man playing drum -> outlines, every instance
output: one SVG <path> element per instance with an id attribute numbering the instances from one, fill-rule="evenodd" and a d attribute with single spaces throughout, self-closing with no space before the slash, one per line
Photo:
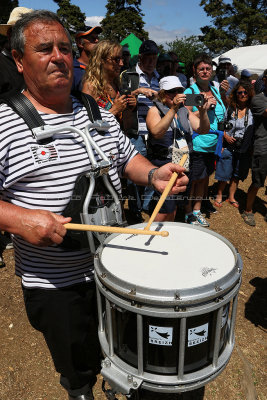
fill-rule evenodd
<path id="1" fill-rule="evenodd" d="M 52 355 L 56 370 L 61 374 L 60 382 L 68 393 L 69 399 L 87 400 L 93 398 L 92 387 L 96 381 L 96 375 L 99 371 L 99 349 L 95 316 L 95 290 L 93 280 L 93 260 L 89 249 L 77 250 L 64 249 L 60 245 L 66 232 L 65 224 L 71 221 L 71 217 L 63 217 L 62 213 L 71 198 L 77 177 L 89 169 L 88 156 L 83 142 L 80 136 L 68 131 L 56 134 L 48 144 L 39 143 L 33 136 L 25 121 L 6 104 L 1 104 L 0 185 L 1 194 L 0 211 L 0 229 L 13 234 L 16 260 L 16 274 L 21 277 L 26 309 L 30 322 L 34 328 L 42 332 Z M 38 10 L 25 15 L 15 24 L 12 35 L 12 53 L 19 72 L 23 74 L 26 85 L 23 95 L 31 102 L 47 125 L 58 126 L 67 125 L 82 129 L 90 122 L 85 108 L 77 99 L 70 97 L 73 73 L 72 68 L 72 55 L 70 38 L 57 16 L 51 12 Z M 188 180 L 182 168 L 171 163 L 150 173 L 154 166 L 147 160 L 135 151 L 129 140 L 120 130 L 113 116 L 107 111 L 101 110 L 101 115 L 110 125 L 109 131 L 100 134 L 95 131 L 91 132 L 94 139 L 106 154 L 111 155 L 113 164 L 109 172 L 110 178 L 116 190 L 120 192 L 120 177 L 125 177 L 143 185 L 148 185 L 148 174 L 156 190 L 163 191 L 173 172 L 178 172 L 178 177 L 171 192 L 175 194 L 185 191 Z"/>

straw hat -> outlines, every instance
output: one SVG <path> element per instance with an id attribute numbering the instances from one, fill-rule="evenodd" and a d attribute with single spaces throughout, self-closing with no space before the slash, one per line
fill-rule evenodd
<path id="1" fill-rule="evenodd" d="M 23 7 L 15 7 L 10 14 L 9 20 L 8 20 L 7 24 L 0 24 L 0 34 L 5 35 L 6 37 L 9 28 L 13 26 L 21 17 L 22 14 L 25 14 L 33 11 L 33 9 L 31 9 Z"/>

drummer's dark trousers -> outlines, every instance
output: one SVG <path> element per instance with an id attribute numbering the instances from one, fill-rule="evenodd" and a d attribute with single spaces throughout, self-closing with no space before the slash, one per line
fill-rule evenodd
<path id="1" fill-rule="evenodd" d="M 61 289 L 48 290 L 42 289 L 27 289 L 23 288 L 23 292 L 27 315 L 32 326 L 43 334 L 53 359 L 56 370 L 61 374 L 60 382 L 70 395 L 75 397 L 81 394 L 85 394 L 96 382 L 96 376 L 99 372 L 100 368 L 100 349 L 97 332 L 97 312 L 95 290 L 95 283 L 84 283 Z"/>

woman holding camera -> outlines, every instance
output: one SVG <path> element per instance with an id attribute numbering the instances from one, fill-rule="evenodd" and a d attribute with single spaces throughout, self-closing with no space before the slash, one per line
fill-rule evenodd
<path id="1" fill-rule="evenodd" d="M 184 103 L 186 98 L 182 84 L 177 76 L 168 76 L 161 79 L 159 83 L 160 89 L 158 93 L 158 101 L 153 102 L 155 105 L 150 108 L 147 115 L 146 122 L 149 133 L 147 145 L 148 145 L 148 154 L 147 158 L 155 165 L 159 167 L 173 160 L 174 154 L 181 157 L 184 152 L 189 153 L 189 158 L 192 150 L 192 130 L 204 134 L 209 132 L 210 125 L 207 114 L 207 110 L 209 106 L 208 102 L 204 99 L 204 105 L 198 107 L 199 111 L 199 117 L 184 107 Z M 172 197 L 167 198 L 154 221 L 174 221 L 177 205 L 177 199 Z M 197 223 L 196 219 L 193 218 L 192 211 L 189 204 L 186 207 L 186 212 L 192 215 L 192 217 L 188 223 Z M 154 204 L 150 203 L 150 209 L 154 208 Z M 158 200 L 156 192 L 154 199 Z"/>
<path id="2" fill-rule="evenodd" d="M 252 85 L 247 81 L 240 81 L 231 92 L 229 100 L 230 104 L 227 113 L 227 120 L 225 124 L 224 140 L 223 145 L 223 151 L 221 156 L 217 162 L 215 178 L 218 180 L 218 191 L 214 205 L 217 207 L 222 207 L 222 201 L 223 191 L 228 181 L 230 181 L 229 193 L 229 197 L 226 201 L 237 209 L 239 205 L 235 198 L 235 194 L 240 180 L 244 181 L 247 177 L 249 169 L 250 157 L 250 150 L 254 128 L 253 125 L 253 117 L 250 108 L 251 99 L 254 95 L 254 90 Z"/>
<path id="3" fill-rule="evenodd" d="M 210 107 L 207 113 L 210 123 L 210 132 L 205 135 L 193 135 L 193 149 L 192 158 L 193 162 L 192 179 L 193 181 L 192 186 L 193 192 L 191 197 L 195 199 L 193 208 L 193 212 L 199 223 L 203 226 L 209 226 L 209 224 L 202 214 L 200 209 L 205 207 L 206 213 L 217 212 L 209 200 L 202 203 L 203 198 L 207 199 L 208 191 L 209 176 L 213 173 L 215 165 L 215 153 L 218 140 L 218 130 L 222 130 L 221 126 L 223 123 L 226 111 L 223 99 L 229 87 L 227 80 L 223 80 L 220 85 L 220 91 L 215 88 L 211 82 L 213 75 L 213 66 L 211 57 L 204 53 L 197 57 L 194 61 L 193 69 L 194 73 L 195 83 L 185 90 L 185 94 L 197 94 L 201 93 L 206 95 L 210 102 Z M 196 106 L 186 106 L 198 116 L 199 112 Z"/>
<path id="4" fill-rule="evenodd" d="M 133 109 L 136 105 L 136 99 L 134 95 L 129 94 L 127 95 L 120 95 L 120 72 L 123 65 L 122 47 L 119 43 L 108 40 L 102 40 L 94 48 L 92 52 L 84 75 L 82 91 L 92 96 L 96 101 L 100 107 L 104 108 L 114 114 L 119 121 L 121 120 L 122 112 L 126 109 L 127 105 Z"/>

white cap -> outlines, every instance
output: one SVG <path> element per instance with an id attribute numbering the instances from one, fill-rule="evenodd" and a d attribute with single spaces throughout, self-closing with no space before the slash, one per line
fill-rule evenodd
<path id="1" fill-rule="evenodd" d="M 163 77 L 159 82 L 160 91 L 161 90 L 170 90 L 175 88 L 182 87 L 183 89 L 183 84 L 182 86 L 181 82 L 177 76 L 165 76 L 167 77 Z"/>
<path id="2" fill-rule="evenodd" d="M 226 56 L 220 56 L 218 60 L 219 64 L 230 63 L 231 65 L 231 58 L 230 58 Z"/>
<path id="3" fill-rule="evenodd" d="M 15 7 L 10 14 L 9 21 L 8 19 L 7 24 L 0 24 L 0 34 L 5 35 L 6 37 L 9 28 L 11 27 L 21 18 L 22 14 L 25 14 L 33 11 L 35 10 L 23 7 Z"/>

